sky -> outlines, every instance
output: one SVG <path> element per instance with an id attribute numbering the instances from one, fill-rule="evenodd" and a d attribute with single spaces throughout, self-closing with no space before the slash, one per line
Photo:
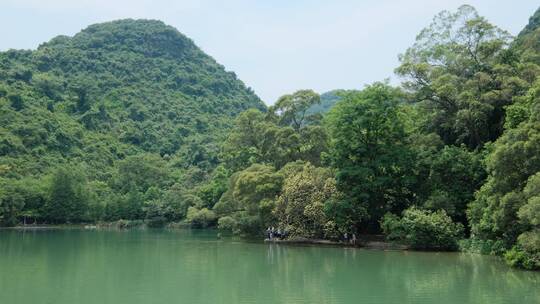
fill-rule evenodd
<path id="1" fill-rule="evenodd" d="M 15 49 L 35 49 L 39 44 L 59 35 L 72 35 L 91 24 L 125 18 L 159 19 L 175 27 L 190 38 L 208 54 L 212 56 L 228 70 L 233 71 L 269 105 L 275 102 L 279 96 L 301 89 L 312 89 L 320 93 L 335 89 L 360 89 L 367 84 L 387 79 L 394 83 L 400 82 L 393 72 L 399 63 L 398 55 L 412 45 L 417 34 L 430 23 L 433 17 L 442 10 L 454 11 L 465 2 L 449 0 L 237 0 L 46 0 L 0 0 L 0 50 Z M 493 23 L 515 35 L 527 24 L 529 18 L 540 5 L 539 0 L 471 0 L 465 3 L 475 6 L 480 14 Z"/>

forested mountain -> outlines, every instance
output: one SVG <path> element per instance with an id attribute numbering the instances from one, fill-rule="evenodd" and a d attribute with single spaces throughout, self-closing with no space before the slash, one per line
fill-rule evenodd
<path id="1" fill-rule="evenodd" d="M 174 29 L 158 21 L 142 20 L 122 20 L 90 26 L 73 37 L 59 36 L 31 51 L 11 50 L 0 54 L 0 90 L 2 98 L 2 142 L 0 148 L 3 164 L 10 165 L 10 174 L 39 173 L 57 162 L 56 157 L 67 159 L 77 158 L 95 168 L 101 168 L 128 155 L 146 152 L 181 156 L 183 165 L 192 165 L 215 161 L 203 150 L 213 149 L 212 145 L 229 125 L 232 117 L 241 111 L 251 107 L 264 108 L 263 103 L 232 74 L 204 53 L 189 39 Z M 201 150 L 194 156 L 189 149 Z"/>
<path id="2" fill-rule="evenodd" d="M 40 178 L 50 174 L 60 167 L 68 167 L 67 171 L 82 171 L 85 180 L 104 182 L 104 188 L 119 192 L 113 181 L 119 170 L 118 165 L 133 158 L 151 159 L 160 162 L 159 169 L 178 175 L 190 167 L 198 167 L 205 173 L 217 164 L 218 144 L 238 113 L 249 108 L 266 109 L 261 100 L 234 75 L 202 51 L 189 39 L 160 21 L 128 19 L 92 25 L 72 37 L 58 36 L 34 50 L 11 50 L 0 53 L 0 182 L 4 192 L 9 192 L 8 188 L 26 179 Z M 48 219 L 38 201 L 34 209 L 26 211 L 43 220 Z M 42 182 L 27 182 L 38 187 Z"/>

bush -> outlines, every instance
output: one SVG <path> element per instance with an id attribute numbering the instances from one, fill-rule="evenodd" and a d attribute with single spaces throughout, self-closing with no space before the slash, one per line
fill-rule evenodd
<path id="1" fill-rule="evenodd" d="M 488 255 L 503 255 L 506 249 L 502 240 L 486 240 L 475 238 L 471 238 L 469 239 L 464 239 L 459 242 L 459 247 L 460 251 Z"/>
<path id="2" fill-rule="evenodd" d="M 234 234 L 244 236 L 253 236 L 262 235 L 263 227 L 260 217 L 256 215 L 250 215 L 245 212 L 241 212 L 235 215 L 236 225 L 233 231 Z"/>
<path id="3" fill-rule="evenodd" d="M 218 229 L 223 230 L 230 231 L 232 232 L 237 224 L 235 220 L 230 216 L 225 216 L 218 219 Z"/>
<path id="4" fill-rule="evenodd" d="M 463 234 L 463 226 L 459 223 L 454 223 L 444 210 L 434 211 L 436 212 L 411 207 L 403 212 L 402 218 L 392 214 L 386 214 L 381 222 L 381 227 L 389 240 L 394 240 L 403 242 L 415 249 L 426 249 L 453 250 L 457 249 L 457 242 Z"/>
<path id="5" fill-rule="evenodd" d="M 254 236 L 258 236 L 262 235 L 263 227 L 261 223 L 261 218 L 256 215 L 250 215 L 246 212 L 238 212 L 230 216 L 224 216 L 219 218 L 218 223 L 218 229 L 231 232 L 236 235 L 248 237 Z"/>
<path id="6" fill-rule="evenodd" d="M 533 255 L 525 251 L 518 246 L 514 246 L 513 248 L 507 251 L 504 255 L 506 261 L 510 266 L 522 268 L 530 270 L 536 270 L 540 269 L 540 255 Z"/>
<path id="7" fill-rule="evenodd" d="M 509 265 L 526 269 L 533 270 L 540 270 L 540 231 L 535 230 L 528 232 L 524 233 L 518 237 L 517 245 L 505 253 L 504 257 Z"/>
<path id="8" fill-rule="evenodd" d="M 198 209 L 195 207 L 189 207 L 187 213 L 186 220 L 195 228 L 205 228 L 215 224 L 217 218 L 214 212 L 206 208 Z"/>

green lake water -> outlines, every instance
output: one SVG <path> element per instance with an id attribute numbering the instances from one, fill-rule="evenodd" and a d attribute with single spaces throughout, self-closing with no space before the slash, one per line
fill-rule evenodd
<path id="1" fill-rule="evenodd" d="M 75 304 L 98 303 L 102 304 L 169 303 L 231 303 L 291 303 L 409 303 L 464 304 L 468 303 L 511 304 L 540 303 L 540 273 L 510 269 L 498 259 L 484 256 L 454 253 L 434 253 L 366 250 L 359 249 L 307 246 L 288 246 L 217 238 L 217 232 L 188 230 L 168 231 L 161 230 L 99 231 L 68 229 L 64 230 L 0 230 L 0 304 Z"/>

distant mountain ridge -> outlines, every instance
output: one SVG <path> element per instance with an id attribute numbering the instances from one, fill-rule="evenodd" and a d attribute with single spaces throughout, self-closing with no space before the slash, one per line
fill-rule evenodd
<path id="1" fill-rule="evenodd" d="M 311 115 L 317 113 L 324 114 L 331 110 L 332 107 L 339 102 L 342 98 L 339 94 L 353 91 L 355 90 L 349 90 L 338 89 L 330 91 L 320 94 L 320 103 L 314 105 L 308 109 L 307 114 Z"/>
<path id="2" fill-rule="evenodd" d="M 535 12 L 529 19 L 529 21 L 527 25 L 522 30 L 518 35 L 519 36 L 523 36 L 535 31 L 540 27 L 540 8 L 538 8 Z"/>

